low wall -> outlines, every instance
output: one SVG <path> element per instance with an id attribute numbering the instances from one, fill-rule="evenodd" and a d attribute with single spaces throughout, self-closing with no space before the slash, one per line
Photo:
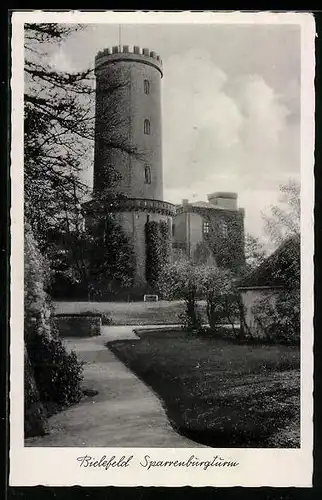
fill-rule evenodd
<path id="1" fill-rule="evenodd" d="M 54 323 L 59 333 L 60 337 L 88 337 L 101 335 L 101 330 L 102 320 L 100 314 L 87 315 L 77 314 L 58 314 L 53 317 Z"/>

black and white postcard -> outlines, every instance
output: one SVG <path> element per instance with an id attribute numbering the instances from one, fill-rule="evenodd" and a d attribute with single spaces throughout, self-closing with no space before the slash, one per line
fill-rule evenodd
<path id="1" fill-rule="evenodd" d="M 15 12 L 12 16 L 11 273 L 10 486 L 189 486 L 311 486 L 313 465 L 313 214 L 315 26 L 313 16 L 307 13 L 133 12 Z"/>

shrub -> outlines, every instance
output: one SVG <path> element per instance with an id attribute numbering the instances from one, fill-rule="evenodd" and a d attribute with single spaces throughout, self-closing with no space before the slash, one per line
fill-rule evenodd
<path id="1" fill-rule="evenodd" d="M 47 429 L 47 415 L 44 407 L 41 401 L 38 389 L 34 378 L 34 374 L 28 356 L 27 350 L 25 345 L 24 354 L 24 430 L 26 438 L 45 434 Z"/>
<path id="2" fill-rule="evenodd" d="M 285 290 L 277 294 L 275 300 L 271 300 L 271 296 L 267 296 L 257 301 L 253 308 L 253 312 L 255 319 L 265 336 L 267 341 L 271 343 L 275 343 L 298 344 L 300 340 L 300 289 Z"/>
<path id="3" fill-rule="evenodd" d="M 82 380 L 82 363 L 79 362 L 76 355 L 73 351 L 68 354 L 62 343 L 61 338 L 52 336 L 51 338 L 41 335 L 35 335 L 33 339 L 29 344 L 29 356 L 34 372 L 35 379 L 37 383 L 41 401 L 47 405 L 53 404 L 59 407 L 64 407 L 77 402 L 82 398 L 82 392 L 80 384 Z"/>
<path id="4" fill-rule="evenodd" d="M 77 359 L 75 353 L 68 353 L 51 323 L 51 309 L 50 302 L 45 290 L 46 277 L 48 272 L 46 263 L 42 256 L 34 239 L 30 227 L 26 224 L 25 237 L 25 339 L 27 352 L 41 402 L 46 404 L 53 403 L 60 406 L 64 406 L 78 401 L 82 395 L 80 384 L 82 377 L 82 365 Z M 25 398 L 29 397 L 27 392 Z"/>
<path id="5" fill-rule="evenodd" d="M 163 297 L 167 299 L 182 299 L 185 303 L 185 312 L 179 316 L 179 320 L 184 328 L 190 331 L 200 331 L 202 328 L 201 316 L 197 308 L 198 291 L 199 283 L 199 267 L 189 261 L 183 260 L 164 266 L 161 274 L 159 284 Z"/>

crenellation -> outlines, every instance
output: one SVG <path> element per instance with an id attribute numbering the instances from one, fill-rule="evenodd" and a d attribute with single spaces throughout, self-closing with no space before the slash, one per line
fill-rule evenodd
<path id="1" fill-rule="evenodd" d="M 147 48 L 142 49 L 138 46 L 131 47 L 128 45 L 121 46 L 114 46 L 111 48 L 107 48 L 98 52 L 95 59 L 97 61 L 108 56 L 112 57 L 117 55 L 119 57 L 126 54 L 130 57 L 134 55 L 137 55 L 143 58 L 148 58 L 153 59 L 162 69 L 162 61 L 159 55 L 155 51 L 151 51 Z"/>

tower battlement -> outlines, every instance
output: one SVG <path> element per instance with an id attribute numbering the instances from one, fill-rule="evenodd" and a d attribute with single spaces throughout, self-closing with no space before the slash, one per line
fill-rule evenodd
<path id="1" fill-rule="evenodd" d="M 111 48 L 107 48 L 101 51 L 99 51 L 95 58 L 95 71 L 100 70 L 106 65 L 112 63 L 120 61 L 130 61 L 137 62 L 149 65 L 154 67 L 159 70 L 162 77 L 163 75 L 162 61 L 160 57 L 156 52 L 152 51 L 148 48 L 141 48 L 138 46 L 121 45 L 123 46 L 114 46 Z"/>

